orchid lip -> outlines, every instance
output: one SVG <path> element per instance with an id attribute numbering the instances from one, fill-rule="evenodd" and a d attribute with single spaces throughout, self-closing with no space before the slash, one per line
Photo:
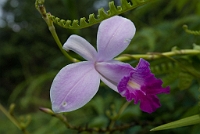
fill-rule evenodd
<path id="1" fill-rule="evenodd" d="M 140 106 L 141 110 L 145 112 L 150 113 L 154 112 L 155 110 L 161 106 L 160 102 L 157 96 L 155 95 L 163 93 L 169 93 L 170 89 L 169 87 L 162 88 L 162 82 L 161 80 L 156 78 L 151 72 L 149 67 L 150 65 L 148 62 L 141 58 L 135 70 L 131 71 L 129 75 L 124 76 L 121 80 L 118 85 L 118 90 L 120 94 L 124 97 L 126 97 L 127 101 L 135 100 L 134 101 L 135 105 L 136 104 L 140 101 Z"/>
<path id="2" fill-rule="evenodd" d="M 130 80 L 131 81 L 128 81 L 127 85 L 130 87 L 135 90 L 140 90 L 140 88 L 141 86 L 135 82 Z"/>

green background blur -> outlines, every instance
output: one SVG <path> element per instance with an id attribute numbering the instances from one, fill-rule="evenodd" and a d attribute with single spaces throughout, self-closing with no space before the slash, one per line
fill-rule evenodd
<path id="1" fill-rule="evenodd" d="M 22 120 L 29 114 L 31 117 L 31 121 L 27 129 L 31 134 L 50 134 L 77 133 L 77 131 L 67 129 L 59 120 L 39 111 L 39 107 L 46 107 L 51 108 L 49 96 L 49 90 L 53 79 L 59 70 L 66 65 L 70 63 L 59 50 L 49 31 L 47 26 L 35 8 L 34 0 L 5 0 L 1 3 L 0 34 L 0 103 L 8 109 L 11 103 L 16 103 L 15 113 L 16 117 Z M 121 15 L 133 21 L 137 30 L 136 34 L 132 41 L 130 46 L 123 52 L 131 54 L 141 54 L 149 52 L 160 52 L 171 51 L 172 47 L 176 46 L 181 49 L 192 49 L 192 43 L 200 44 L 200 37 L 185 33 L 182 27 L 186 23 L 190 29 L 200 30 L 200 0 L 155 0 L 155 1 L 125 13 Z M 123 131 L 114 133 L 139 133 L 144 134 L 148 133 L 157 134 L 161 133 L 166 134 L 181 134 L 185 133 L 196 134 L 200 133 L 200 127 L 198 125 L 157 132 L 149 132 L 150 129 L 159 125 L 183 118 L 197 113 L 198 93 L 198 80 L 194 79 L 188 87 L 181 90 L 176 81 L 171 78 L 173 82 L 163 83 L 171 86 L 171 93 L 168 95 L 159 95 L 162 105 L 155 113 L 149 114 L 141 112 L 138 105 L 130 104 L 129 106 L 120 117 L 116 124 L 130 123 L 134 122 L 136 125 Z M 118 110 L 126 100 L 106 86 L 102 84 L 97 94 L 87 105 L 80 109 L 66 114 L 70 123 L 76 125 L 94 127 L 106 127 L 109 122 L 105 112 L 112 109 Z M 65 19 L 77 19 L 81 17 L 87 17 L 92 13 L 97 13 L 98 8 L 102 7 L 108 11 L 108 4 L 109 0 L 47 0 L 45 4 L 47 11 L 56 16 Z M 96 45 L 96 35 L 98 24 L 87 28 L 79 30 L 64 29 L 56 25 L 57 34 L 63 44 L 71 34 L 77 34 L 88 40 L 91 44 Z M 0 111 L 0 134 L 21 134 L 22 132 Z M 72 52 L 69 53 L 77 58 L 81 58 Z M 199 58 L 194 58 L 193 61 L 200 62 Z M 115 0 L 116 5 L 120 5 L 119 0 Z M 135 66 L 136 61 L 129 61 Z M 158 63 L 162 63 L 162 59 L 159 59 Z M 175 67 L 172 71 L 176 72 Z"/>

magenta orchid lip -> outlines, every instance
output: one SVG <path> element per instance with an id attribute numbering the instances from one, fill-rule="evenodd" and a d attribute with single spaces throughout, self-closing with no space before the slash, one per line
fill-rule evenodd
<path id="1" fill-rule="evenodd" d="M 140 59 L 140 60 L 135 70 L 131 71 L 129 75 L 125 76 L 124 77 L 119 83 L 118 88 L 120 94 L 124 97 L 126 97 L 127 101 L 132 101 L 133 99 L 135 104 L 137 104 L 140 100 L 140 106 L 141 110 L 145 112 L 150 113 L 154 112 L 155 110 L 161 106 L 160 102 L 157 96 L 155 95 L 163 93 L 168 93 L 170 92 L 170 88 L 169 87 L 163 88 L 162 86 L 162 82 L 161 80 L 156 78 L 151 72 L 149 66 L 150 64 L 146 61 L 144 59 Z"/>

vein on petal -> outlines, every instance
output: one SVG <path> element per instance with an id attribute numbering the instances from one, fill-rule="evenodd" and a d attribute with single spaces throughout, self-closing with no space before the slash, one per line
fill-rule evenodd
<path id="1" fill-rule="evenodd" d="M 74 85 L 70 88 L 68 89 L 70 89 L 68 93 L 67 93 L 62 102 L 64 102 L 68 104 L 68 103 L 64 101 L 64 99 L 65 101 L 68 96 L 73 90 L 76 86 L 77 85 L 80 83 L 82 78 L 84 78 L 85 74 L 86 74 L 95 68 L 92 68 L 90 69 L 86 72 L 80 77 L 79 78 L 76 83 L 75 85 Z M 93 65 L 92 63 L 91 67 Z"/>

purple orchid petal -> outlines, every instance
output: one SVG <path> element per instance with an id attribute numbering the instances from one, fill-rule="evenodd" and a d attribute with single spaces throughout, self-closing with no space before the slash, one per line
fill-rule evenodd
<path id="1" fill-rule="evenodd" d="M 75 52 L 81 56 L 85 59 L 87 60 L 91 60 L 93 61 L 96 57 L 97 53 L 95 49 L 88 41 L 81 37 L 77 35 L 71 35 L 68 39 L 63 46 L 64 49 L 67 50 L 71 50 Z"/>
<path id="2" fill-rule="evenodd" d="M 159 106 L 160 108 L 160 104 L 159 100 L 156 95 L 162 93 L 169 93 L 170 91 L 170 87 L 162 88 L 162 81 L 159 79 L 158 79 L 150 72 L 149 63 L 143 59 L 140 59 L 140 61 L 136 68 L 130 74 L 126 76 L 119 82 L 118 87 L 119 93 L 129 101 L 133 100 L 133 98 L 135 102 L 133 103 L 137 104 L 140 100 L 140 109 L 144 111 L 150 113 L 154 112 Z"/>
<path id="3" fill-rule="evenodd" d="M 103 21 L 100 25 L 98 30 L 97 39 L 97 44 L 98 56 L 97 61 L 107 61 L 112 59 L 116 56 L 118 55 L 126 49 L 129 44 L 135 33 L 136 29 L 133 23 L 129 20 L 125 18 L 119 16 L 115 16 L 113 17 Z"/>
<path id="4" fill-rule="evenodd" d="M 131 70 L 132 72 L 134 68 L 129 64 L 117 61 L 111 60 L 112 61 L 104 62 L 97 62 L 95 67 L 97 71 L 98 71 L 101 76 L 102 77 L 100 77 L 102 81 L 112 89 L 116 91 L 117 92 L 118 92 L 117 87 L 117 86 L 120 81 L 124 76 L 125 75 L 126 75 L 130 74 Z"/>
<path id="5" fill-rule="evenodd" d="M 146 85 L 146 88 L 142 88 L 142 90 L 148 94 L 153 94 L 151 95 L 155 94 L 168 93 L 170 92 L 170 88 L 169 87 L 163 88 L 162 87 L 162 80 L 156 78 L 151 72 L 150 67 L 149 69 L 150 64 L 148 62 L 141 58 L 136 68 L 136 70 L 137 70 L 135 74 L 132 75 L 138 75 L 136 76 L 135 77 L 139 76 L 138 77 L 144 78 L 142 79 L 145 81 L 138 81 L 139 82 L 142 84 L 142 82 L 145 84 L 146 83 L 150 83 Z"/>
<path id="6" fill-rule="evenodd" d="M 115 91 L 118 92 L 117 86 L 109 81 L 109 80 L 104 77 L 100 75 L 100 79 L 109 87 Z"/>
<path id="7" fill-rule="evenodd" d="M 94 67 L 94 63 L 89 61 L 84 61 L 86 62 L 81 62 L 67 65 L 62 69 L 60 71 L 55 78 L 52 85 L 50 90 L 50 94 L 52 105 L 52 107 L 53 111 L 58 113 L 61 112 L 66 112 L 70 111 L 75 110 L 83 106 L 93 98 L 93 97 L 96 93 L 98 89 L 100 81 L 100 78 L 98 73 L 95 69 Z"/>
<path id="8" fill-rule="evenodd" d="M 149 95 L 145 97 L 144 97 L 142 101 L 140 103 L 140 107 L 144 112 L 151 113 L 155 111 L 155 110 L 161 106 L 159 99 L 156 95 Z"/>

